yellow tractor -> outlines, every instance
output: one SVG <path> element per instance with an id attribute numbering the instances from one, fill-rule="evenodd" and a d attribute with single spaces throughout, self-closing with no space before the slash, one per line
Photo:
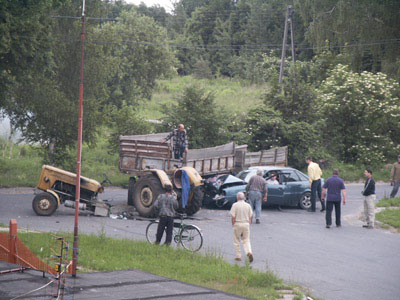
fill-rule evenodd
<path id="1" fill-rule="evenodd" d="M 51 216 L 62 204 L 67 207 L 75 208 L 76 174 L 48 165 L 43 165 L 37 187 L 39 190 L 44 191 L 35 196 L 32 203 L 33 209 L 37 215 L 44 216 Z M 105 202 L 97 198 L 98 194 L 104 191 L 103 183 L 107 182 L 111 183 L 105 175 L 105 180 L 101 183 L 95 180 L 84 177 L 81 177 L 80 205 L 79 209 L 92 211 L 96 215 L 107 216 L 109 209 L 109 205 Z"/>

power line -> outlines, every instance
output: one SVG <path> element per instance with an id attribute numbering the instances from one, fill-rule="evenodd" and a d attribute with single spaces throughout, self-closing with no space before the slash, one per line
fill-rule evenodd
<path id="1" fill-rule="evenodd" d="M 152 46 L 176 48 L 185 49 L 219 51 L 238 51 L 236 50 L 245 51 L 264 51 L 270 48 L 278 49 L 282 49 L 282 44 L 254 44 L 232 45 L 233 44 L 223 45 L 219 44 L 213 45 L 207 45 L 203 46 L 199 45 L 179 44 L 156 43 L 152 42 L 140 41 L 126 40 L 116 41 L 94 40 L 88 39 L 86 42 L 94 44 L 113 44 L 122 45 L 127 44 Z M 316 50 L 331 49 L 352 48 L 356 47 L 367 46 L 391 44 L 400 42 L 400 38 L 395 38 L 393 39 L 389 39 L 364 43 L 356 43 L 344 45 L 328 46 L 300 47 L 296 48 L 296 50 Z M 40 37 L 17 35 L 10 35 L 10 37 L 24 39 L 53 41 L 57 42 L 74 43 L 81 42 L 77 39 L 66 39 L 47 37 Z"/>

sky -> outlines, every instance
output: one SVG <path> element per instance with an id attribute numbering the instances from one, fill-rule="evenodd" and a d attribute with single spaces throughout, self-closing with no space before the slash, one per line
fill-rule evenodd
<path id="1" fill-rule="evenodd" d="M 166 9 L 167 12 L 171 12 L 173 8 L 173 6 L 172 4 L 174 0 L 125 0 L 125 2 L 133 4 L 138 5 L 142 2 L 147 6 L 150 7 L 156 4 L 158 4 Z"/>

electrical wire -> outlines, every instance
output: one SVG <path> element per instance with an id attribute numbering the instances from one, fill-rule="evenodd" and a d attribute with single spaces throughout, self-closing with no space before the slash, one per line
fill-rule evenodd
<path id="1" fill-rule="evenodd" d="M 170 44 L 128 40 L 115 41 L 97 40 L 93 40 L 87 39 L 87 43 L 102 45 L 110 44 L 121 45 L 127 45 L 131 44 L 134 45 L 155 46 L 159 47 L 195 50 L 222 51 L 235 51 L 239 50 L 244 52 L 259 51 L 264 51 L 271 48 L 274 49 L 282 49 L 282 44 L 251 44 L 237 45 L 233 44 L 225 45 L 220 44 L 200 46 L 184 44 Z M 381 45 L 398 43 L 400 42 L 400 38 L 393 38 L 395 39 L 390 39 L 367 42 L 368 43 L 354 43 L 345 45 L 327 46 L 300 47 L 296 47 L 296 51 L 303 50 L 339 49 L 367 46 Z M 10 37 L 24 39 L 41 40 L 70 43 L 77 43 L 81 41 L 77 39 L 67 39 L 44 37 L 38 37 L 19 35 L 10 35 Z"/>
<path id="2" fill-rule="evenodd" d="M 18 296 L 11 299 L 9 300 L 14 300 L 25 296 L 40 290 L 46 287 L 55 281 L 53 280 L 50 281 L 46 284 L 43 286 L 28 292 L 24 294 Z"/>

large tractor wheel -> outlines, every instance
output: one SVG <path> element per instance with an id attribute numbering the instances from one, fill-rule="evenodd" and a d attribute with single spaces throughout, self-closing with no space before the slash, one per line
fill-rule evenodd
<path id="1" fill-rule="evenodd" d="M 57 200 L 56 199 L 52 194 L 45 192 L 38 194 L 34 197 L 32 204 L 33 209 L 36 214 L 40 216 L 51 216 L 56 210 L 58 206 Z"/>
<path id="2" fill-rule="evenodd" d="M 198 186 L 194 188 L 192 193 L 190 193 L 189 198 L 188 206 L 183 209 L 182 205 L 180 200 L 179 207 L 179 212 L 181 212 L 185 213 L 189 216 L 193 215 L 194 214 L 200 210 L 204 196 L 204 193 L 203 186 Z"/>
<path id="3" fill-rule="evenodd" d="M 159 179 L 152 175 L 147 175 L 142 177 L 138 180 L 134 186 L 133 191 L 133 203 L 140 216 L 147 217 L 155 217 L 155 212 L 153 208 L 154 203 L 159 194 L 164 193 L 164 190 Z"/>

